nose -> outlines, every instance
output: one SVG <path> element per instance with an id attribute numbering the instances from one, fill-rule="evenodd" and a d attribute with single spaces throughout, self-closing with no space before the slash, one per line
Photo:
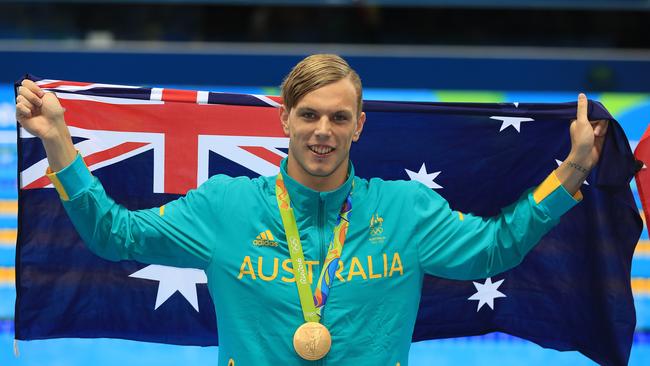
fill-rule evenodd
<path id="1" fill-rule="evenodd" d="M 317 137 L 327 137 L 331 135 L 331 122 L 328 116 L 324 115 L 317 121 L 316 128 L 316 129 L 314 133 Z"/>

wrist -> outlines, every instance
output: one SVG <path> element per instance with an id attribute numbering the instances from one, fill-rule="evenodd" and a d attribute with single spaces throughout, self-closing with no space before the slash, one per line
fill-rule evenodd
<path id="1" fill-rule="evenodd" d="M 42 140 L 43 145 L 48 146 L 52 146 L 61 144 L 65 144 L 67 141 L 71 140 L 71 136 L 65 131 L 59 131 L 54 128 L 39 138 Z"/>
<path id="2" fill-rule="evenodd" d="M 57 118 L 50 123 L 50 128 L 43 133 L 38 136 L 43 142 L 54 142 L 66 139 L 70 139 L 70 134 L 67 126 L 63 118 Z"/>
<path id="3" fill-rule="evenodd" d="M 50 169 L 55 172 L 60 170 L 67 166 L 73 161 L 77 154 L 77 152 L 74 147 L 70 134 L 67 128 L 61 130 L 54 128 L 42 137 L 40 137 L 46 152 Z"/>
<path id="4" fill-rule="evenodd" d="M 583 174 L 588 175 L 593 166 L 592 162 L 590 161 L 589 157 L 585 157 L 579 154 L 576 154 L 572 152 L 568 156 L 565 160 L 566 165 L 568 165 L 571 169 Z"/>
<path id="5" fill-rule="evenodd" d="M 583 153 L 577 152 L 572 150 L 567 157 L 566 160 L 582 166 L 589 170 L 593 167 L 593 164 L 591 159 L 590 152 L 588 153 Z"/>

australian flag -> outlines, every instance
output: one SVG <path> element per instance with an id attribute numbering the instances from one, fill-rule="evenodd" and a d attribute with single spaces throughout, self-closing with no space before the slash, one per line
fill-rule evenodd
<path id="1" fill-rule="evenodd" d="M 475 281 L 455 281 L 426 276 L 413 341 L 504 332 L 556 350 L 577 350 L 600 364 L 627 364 L 635 327 L 635 314 L 630 281 L 631 259 L 643 226 L 629 185 L 637 166 L 622 128 L 599 102 L 589 101 L 589 120 L 610 119 L 602 157 L 581 188 L 584 200 L 564 216 L 558 226 L 548 233 L 518 267 L 496 276 Z M 287 155 L 288 139 L 283 135 L 278 118 L 279 98 L 275 97 L 49 80 L 38 80 L 40 87 L 56 93 L 64 106 L 75 146 L 109 193 L 117 202 L 131 209 L 154 207 L 176 198 L 217 174 L 257 176 L 277 174 L 280 161 Z M 218 345 L 215 316 L 203 271 L 128 262 L 109 262 L 90 254 L 74 229 L 44 173 L 48 163 L 40 141 L 19 128 L 19 198 L 15 330 L 17 339 L 26 340 L 66 337 L 108 337 L 188 345 Z M 523 191 L 542 182 L 570 151 L 569 124 L 576 115 L 576 103 L 544 104 L 417 103 L 365 101 L 367 120 L 361 140 L 352 147 L 352 158 L 358 176 L 420 181 L 446 198 L 454 209 L 490 217 L 517 198 Z"/>

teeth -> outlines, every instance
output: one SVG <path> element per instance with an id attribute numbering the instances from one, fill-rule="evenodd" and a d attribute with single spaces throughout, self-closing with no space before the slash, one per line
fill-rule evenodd
<path id="1" fill-rule="evenodd" d="M 321 155 L 330 153 L 333 149 L 332 147 L 324 146 L 313 146 L 309 148 L 316 153 Z"/>

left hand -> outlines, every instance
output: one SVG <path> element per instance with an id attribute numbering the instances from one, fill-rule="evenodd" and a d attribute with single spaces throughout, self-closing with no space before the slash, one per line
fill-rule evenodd
<path id="1" fill-rule="evenodd" d="M 608 126 L 608 120 L 603 120 L 589 121 L 587 116 L 588 104 L 587 97 L 581 92 L 578 97 L 577 110 L 577 118 L 571 122 L 570 129 L 570 136 L 572 145 L 570 155 L 569 155 L 574 162 L 581 165 L 588 170 L 592 169 L 598 162 L 602 149 Z"/>

